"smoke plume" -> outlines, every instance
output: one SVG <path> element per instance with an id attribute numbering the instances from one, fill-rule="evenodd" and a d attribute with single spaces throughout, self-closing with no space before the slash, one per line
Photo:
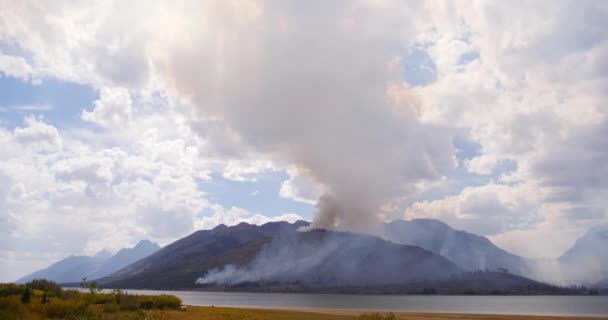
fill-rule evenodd
<path id="1" fill-rule="evenodd" d="M 287 284 L 298 283 L 313 287 L 378 286 L 390 284 L 405 284 L 413 281 L 436 280 L 461 271 L 461 269 L 444 259 L 418 248 L 401 246 L 387 242 L 375 237 L 349 233 L 319 230 L 306 232 L 294 232 L 275 237 L 272 242 L 264 247 L 253 261 L 243 266 L 228 265 L 220 269 L 215 269 L 198 279 L 196 283 L 210 285 L 217 284 L 230 286 L 245 283 L 272 284 Z"/>
<path id="2" fill-rule="evenodd" d="M 421 181 L 438 178 L 453 165 L 451 137 L 447 130 L 420 121 L 422 111 L 404 86 L 396 51 L 406 33 L 390 30 L 390 24 L 377 8 L 363 8 L 355 2 L 323 2 L 323 8 L 307 2 L 258 3 L 224 1 L 196 10 L 198 25 L 187 25 L 180 32 L 179 38 L 166 47 L 158 64 L 167 82 L 180 94 L 189 97 L 204 120 L 199 129 L 205 132 L 224 132 L 224 140 L 238 145 L 241 150 L 267 158 L 278 164 L 296 166 L 300 173 L 308 175 L 321 185 L 326 192 L 318 199 L 313 227 L 332 228 L 367 231 L 375 224 L 383 206 L 403 196 Z"/>

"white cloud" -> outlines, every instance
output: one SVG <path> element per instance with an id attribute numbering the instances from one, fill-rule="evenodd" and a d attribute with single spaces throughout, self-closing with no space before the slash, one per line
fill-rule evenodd
<path id="1" fill-rule="evenodd" d="M 411 218 L 422 217 L 439 219 L 457 228 L 484 235 L 492 235 L 518 229 L 524 229 L 533 227 L 542 220 L 539 204 L 533 186 L 527 186 L 521 185 L 513 186 L 494 184 L 489 184 L 478 187 L 467 187 L 460 194 L 437 200 L 417 202 L 407 209 L 406 216 Z"/>
<path id="2" fill-rule="evenodd" d="M 288 170 L 289 178 L 282 183 L 279 191 L 279 195 L 284 198 L 300 202 L 311 204 L 315 204 L 323 192 L 321 186 L 310 177 L 299 172 L 301 171 L 294 167 Z"/>
<path id="3" fill-rule="evenodd" d="M 56 128 L 41 121 L 33 117 L 27 117 L 25 120 L 27 126 L 25 127 L 15 129 L 13 134 L 15 141 L 29 148 L 32 148 L 41 151 L 53 151 L 61 148 L 62 142 L 58 132 Z"/>
<path id="4" fill-rule="evenodd" d="M 196 229 L 208 230 L 213 228 L 218 225 L 223 224 L 229 226 L 236 225 L 243 222 L 251 224 L 260 225 L 270 222 L 277 221 L 287 221 L 292 223 L 299 220 L 304 220 L 301 216 L 293 213 L 287 213 L 272 217 L 270 217 L 260 214 L 253 214 L 242 208 L 234 207 L 227 209 L 219 205 L 211 206 L 214 212 L 213 215 L 200 218 L 195 221 Z"/>
<path id="5" fill-rule="evenodd" d="M 133 111 L 132 100 L 128 90 L 117 88 L 102 88 L 100 91 L 100 98 L 94 102 L 94 109 L 89 112 L 85 110 L 82 111 L 81 118 L 86 121 L 92 122 L 104 127 L 115 127 L 128 125 L 131 120 Z"/>
<path id="6" fill-rule="evenodd" d="M 32 80 L 33 75 L 33 71 L 30 65 L 21 57 L 7 55 L 0 53 L 0 75 L 8 76 L 20 79 L 24 81 Z"/>
<path id="7" fill-rule="evenodd" d="M 276 171 L 271 162 L 265 161 L 256 160 L 252 161 L 248 160 L 236 160 L 232 159 L 228 161 L 223 172 L 223 177 L 230 180 L 245 182 L 243 181 L 251 182 L 255 182 L 258 175 L 264 172 L 271 171 Z"/>
<path id="8" fill-rule="evenodd" d="M 116 235 L 117 241 L 150 233 L 166 238 L 197 226 L 252 219 L 250 214 L 223 209 L 213 217 L 199 222 L 195 208 L 211 206 L 196 185 L 198 179 L 209 180 L 213 172 L 235 181 L 255 181 L 259 173 L 297 166 L 282 185 L 278 196 L 314 204 L 325 191 L 353 201 L 340 201 L 341 210 L 377 214 L 398 199 L 406 199 L 408 214 L 440 218 L 458 227 L 489 234 L 502 244 L 517 243 L 512 249 L 529 254 L 543 250 L 542 234 L 561 243 L 550 251 L 556 252 L 593 223 L 605 221 L 606 215 L 572 209 L 608 207 L 608 186 L 604 180 L 608 159 L 606 152 L 608 57 L 608 5 L 602 2 L 554 1 L 528 2 L 515 6 L 508 2 L 376 2 L 324 3 L 316 9 L 271 2 L 215 2 L 175 6 L 159 2 L 137 3 L 29 3 L 5 1 L 0 16 L 0 41 L 11 41 L 31 58 L 0 54 L 0 73 L 25 80 L 47 76 L 93 85 L 102 94 L 91 110 L 82 111 L 82 119 L 99 125 L 101 132 L 61 132 L 41 119 L 30 118 L 17 130 L 0 129 L 0 173 L 7 175 L 3 218 L 19 226 L 12 239 L 24 239 L 35 232 L 43 232 L 48 219 L 70 219 L 84 224 L 92 218 L 103 233 L 112 230 L 104 215 L 120 220 L 130 235 Z M 411 87 L 403 82 L 400 63 L 413 47 L 425 51 L 435 68 L 433 80 L 423 86 Z M 449 174 L 454 167 L 452 139 L 457 131 L 479 147 L 479 154 L 467 154 L 466 170 L 480 176 L 467 188 L 472 178 Z M 66 226 L 63 230 L 92 250 L 101 244 L 101 237 L 89 241 L 85 232 Z M 507 160 L 516 168 L 498 177 L 486 177 Z M 175 231 L 154 226 L 155 217 L 176 223 Z M 73 249 L 56 232 L 56 248 Z M 520 237 L 539 244 L 526 248 Z M 372 196 L 371 202 L 360 203 L 361 195 Z M 78 206 L 85 200 L 99 208 Z M 551 230 L 564 230 L 561 239 Z M 433 188 L 449 190 L 435 195 Z M 198 104 L 195 112 L 187 101 Z M 464 190 L 450 189 L 463 184 Z"/>
<path id="9" fill-rule="evenodd" d="M 489 155 L 483 155 L 474 158 L 466 162 L 466 167 L 469 172 L 482 175 L 487 175 L 491 174 L 495 167 L 497 166 L 498 162 L 495 156 Z"/>

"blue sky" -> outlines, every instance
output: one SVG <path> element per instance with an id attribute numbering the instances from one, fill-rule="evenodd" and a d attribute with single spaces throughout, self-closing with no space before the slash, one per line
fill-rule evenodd
<path id="1" fill-rule="evenodd" d="M 327 2 L 304 9 L 297 4 L 250 1 L 235 5 L 192 3 L 180 7 L 153 1 L 143 4 L 108 2 L 92 7 L 84 3 L 9 5 L 0 12 L 0 205 L 0 281 L 10 280 L 70 254 L 92 254 L 105 248 L 115 251 L 147 238 L 164 245 L 195 231 L 216 225 L 306 219 L 321 227 L 370 233 L 378 223 L 395 219 L 430 218 L 485 236 L 503 248 L 524 256 L 556 258 L 590 227 L 608 223 L 608 183 L 599 177 L 608 176 L 608 155 L 604 137 L 608 126 L 607 103 L 606 5 L 595 2 L 576 3 L 575 15 L 570 2 L 528 2 L 515 7 L 510 3 L 449 2 L 412 4 L 405 2 Z"/>

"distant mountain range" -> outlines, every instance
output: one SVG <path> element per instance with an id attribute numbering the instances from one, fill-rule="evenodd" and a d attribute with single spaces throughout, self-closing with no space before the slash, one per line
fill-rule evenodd
<path id="1" fill-rule="evenodd" d="M 510 253 L 497 247 L 487 238 L 463 231 L 456 230 L 441 221 L 429 219 L 414 219 L 409 221 L 403 220 L 398 220 L 385 224 L 385 235 L 388 240 L 397 243 L 418 246 L 446 258 L 469 271 L 483 270 L 504 271 L 528 277 L 534 276 L 534 270 L 531 266 L 531 262 L 524 258 Z"/>
<path id="2" fill-rule="evenodd" d="M 538 282 L 533 279 L 562 284 L 606 285 L 608 277 L 608 228 L 593 228 L 558 260 L 544 261 L 528 259 L 510 253 L 496 246 L 487 238 L 455 229 L 440 221 L 429 219 L 395 220 L 384 225 L 383 238 L 360 234 L 323 230 L 297 231 L 310 224 L 302 220 L 294 223 L 274 222 L 259 226 L 243 223 L 230 227 L 221 225 L 211 230 L 198 231 L 161 249 L 150 241 L 142 241 L 134 249 L 123 249 L 113 256 L 104 251 L 94 256 L 71 256 L 18 281 L 23 282 L 36 278 L 47 278 L 61 283 L 78 282 L 86 276 L 90 279 L 97 279 L 107 287 L 161 289 L 189 289 L 253 291 L 405 293 L 421 293 L 430 292 L 451 294 L 456 293 L 560 293 L 563 289 Z"/>
<path id="3" fill-rule="evenodd" d="M 244 223 L 231 227 L 221 225 L 211 230 L 198 231 L 119 271 L 100 281 L 108 287 L 162 289 L 193 289 L 235 291 L 298 292 L 400 293 L 434 293 L 459 294 L 468 293 L 560 293 L 568 290 L 537 282 L 511 273 L 505 270 L 471 272 L 472 268 L 463 268 L 442 256 L 418 246 L 399 244 L 373 236 L 325 230 L 296 231 L 309 223 L 302 221 L 291 224 L 284 222 L 274 222 L 259 226 Z M 402 224 L 392 225 L 392 232 L 397 233 Z"/>
<path id="4" fill-rule="evenodd" d="M 21 278 L 16 281 L 18 283 L 25 283 L 34 279 L 46 279 L 61 283 L 67 283 L 80 282 L 85 276 L 90 280 L 98 279 L 109 275 L 159 250 L 161 248 L 156 244 L 147 240 L 141 240 L 135 247 L 122 249 L 114 255 L 104 250 L 93 256 L 71 256 L 64 259 L 53 264 L 47 268 L 35 272 Z"/>
<path id="5" fill-rule="evenodd" d="M 608 226 L 604 225 L 592 228 L 587 233 L 577 240 L 575 244 L 559 258 L 559 262 L 564 278 L 570 279 L 570 282 L 592 285 L 596 283 L 608 283 Z M 602 278 L 606 282 L 601 282 Z"/>

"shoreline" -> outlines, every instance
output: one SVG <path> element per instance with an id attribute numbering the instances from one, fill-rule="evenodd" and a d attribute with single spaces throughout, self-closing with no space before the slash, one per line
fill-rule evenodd
<path id="1" fill-rule="evenodd" d="M 306 308 L 268 308 L 246 307 L 200 306 L 187 306 L 188 309 L 204 311 L 223 311 L 227 310 L 237 312 L 254 312 L 262 314 L 267 313 L 283 312 L 288 313 L 297 313 L 301 315 L 309 314 L 343 316 L 350 316 L 354 317 L 366 314 L 371 314 L 375 313 L 382 314 L 386 314 L 393 313 L 398 319 L 419 320 L 491 320 L 547 320 L 551 319 L 566 320 L 591 320 L 608 319 L 608 316 L 580 316 L 558 315 L 536 315 L 514 314 L 490 314 L 468 313 L 440 312 L 411 312 L 384 310 L 344 309 Z"/>

